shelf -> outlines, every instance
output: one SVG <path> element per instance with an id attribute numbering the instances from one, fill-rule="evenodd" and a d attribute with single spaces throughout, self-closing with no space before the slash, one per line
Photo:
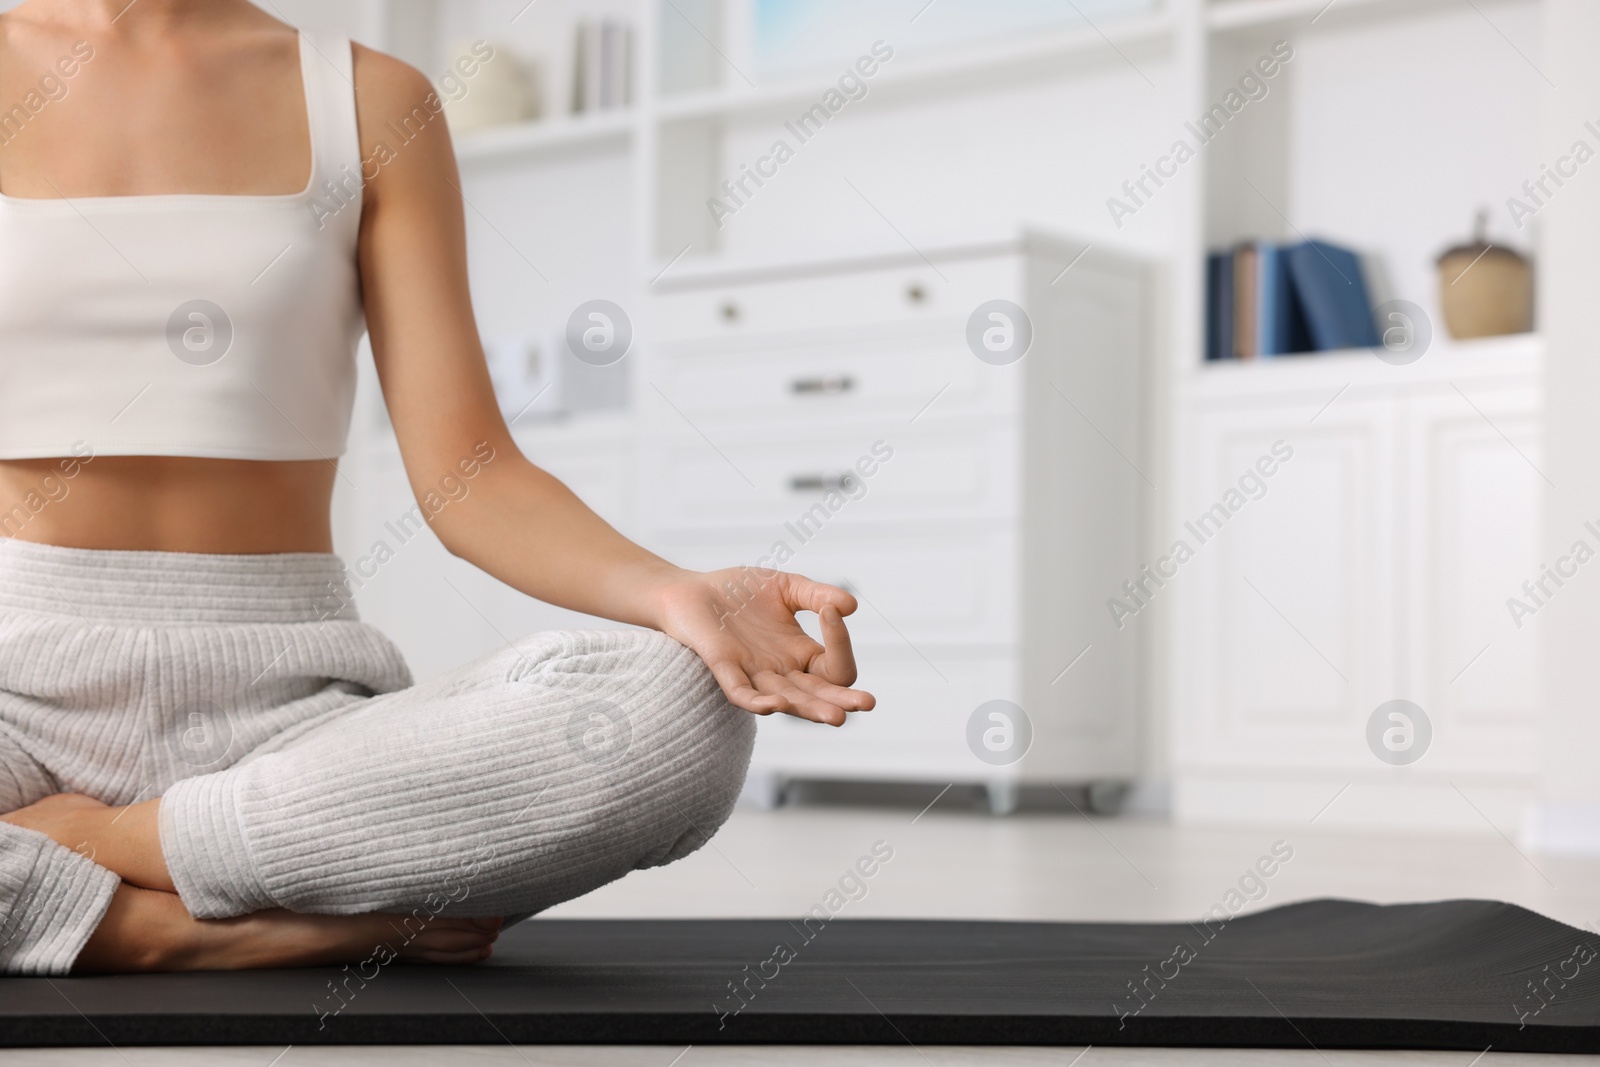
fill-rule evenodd
<path id="1" fill-rule="evenodd" d="M 1445 382 L 1467 378 L 1528 376 L 1540 374 L 1544 347 L 1543 336 L 1536 332 L 1456 341 L 1436 336 L 1428 351 L 1415 363 L 1397 366 L 1380 361 L 1371 349 L 1354 349 L 1247 360 L 1224 360 L 1201 363 L 1188 374 L 1187 392 L 1194 397 L 1221 398 L 1298 389 L 1337 389 L 1348 386 L 1389 385 L 1416 382 Z"/>
<path id="2" fill-rule="evenodd" d="M 1024 225 L 983 239 L 928 246 L 914 252 L 880 242 L 853 247 L 839 247 L 822 256 L 738 257 L 716 254 L 693 257 L 687 256 L 670 266 L 664 258 L 655 265 L 651 287 L 655 292 L 790 280 L 834 274 L 841 270 L 909 269 L 918 272 L 932 264 L 1013 255 L 1033 255 L 1046 261 L 1067 263 L 1078 257 L 1086 242 L 1080 237 L 1056 233 L 1049 229 Z M 1133 260 L 1115 248 L 1105 246 L 1097 257 L 1101 269 L 1132 269 Z"/>
<path id="3" fill-rule="evenodd" d="M 1239 32 L 1294 24 L 1299 29 L 1310 29 L 1315 22 L 1318 26 L 1359 15 L 1369 18 L 1402 16 L 1433 8 L 1453 6 L 1450 0 L 1323 0 L 1216 0 L 1205 9 L 1206 28 L 1214 32 Z"/>
<path id="4" fill-rule="evenodd" d="M 1171 42 L 1177 25 L 1171 16 L 1163 14 L 1126 18 L 1087 28 L 1043 33 L 990 46 L 976 46 L 956 54 L 920 59 L 894 59 L 869 81 L 872 94 L 913 89 L 949 89 L 953 83 L 982 78 L 1018 78 L 1045 63 L 1104 54 L 1117 63 L 1116 49 Z M 816 104 L 833 85 L 832 79 L 820 77 L 792 80 L 760 88 L 723 89 L 662 98 L 656 110 L 663 122 L 750 116 L 787 107 Z M 1068 72 L 1053 68 L 1048 75 L 1059 78 Z"/>
<path id="5" fill-rule="evenodd" d="M 525 156 L 572 150 L 623 148 L 630 142 L 634 124 L 633 110 L 618 110 L 576 117 L 563 116 L 472 132 L 459 138 L 456 143 L 456 156 L 461 163 L 493 162 Z"/>

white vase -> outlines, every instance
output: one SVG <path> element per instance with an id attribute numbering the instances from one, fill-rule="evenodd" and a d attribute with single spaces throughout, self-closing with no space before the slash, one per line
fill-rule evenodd
<path id="1" fill-rule="evenodd" d="M 503 43 L 478 41 L 456 43 L 448 52 L 447 72 L 438 80 L 437 88 L 452 132 L 458 136 L 493 127 L 530 121 L 540 116 L 541 108 L 533 65 L 520 59 Z"/>

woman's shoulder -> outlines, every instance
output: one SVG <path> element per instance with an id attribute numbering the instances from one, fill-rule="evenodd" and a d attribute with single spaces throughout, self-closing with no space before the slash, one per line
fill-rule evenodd
<path id="1" fill-rule="evenodd" d="M 437 98 L 437 94 L 429 78 L 415 67 L 396 57 L 356 42 L 352 44 L 354 77 L 358 103 L 373 103 L 388 112 L 404 105 L 424 104 L 429 96 Z"/>
<path id="2" fill-rule="evenodd" d="M 353 45 L 353 77 L 358 128 L 361 145 L 361 173 L 369 195 L 409 197 L 405 189 L 425 190 L 439 184 L 422 176 L 448 172 L 454 165 L 443 101 L 430 79 L 415 67 L 398 58 L 357 43 Z"/>
<path id="3" fill-rule="evenodd" d="M 443 114 L 444 104 L 430 79 L 415 67 L 392 55 L 355 43 L 353 47 L 353 72 L 357 108 L 362 134 L 364 157 L 384 147 L 397 151 L 397 141 L 409 143 L 422 137 L 428 126 L 444 126 Z"/>

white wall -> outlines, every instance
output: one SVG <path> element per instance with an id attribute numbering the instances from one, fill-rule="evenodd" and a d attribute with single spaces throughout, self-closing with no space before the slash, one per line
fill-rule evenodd
<path id="1" fill-rule="evenodd" d="M 937 94 L 924 102 L 879 107 L 870 95 L 797 150 L 796 156 L 723 228 L 723 249 L 733 257 L 833 256 L 844 250 L 905 251 L 905 242 L 931 245 L 990 239 L 1027 222 L 1110 247 L 1164 255 L 1172 249 L 1176 196 L 1163 197 L 1118 230 L 1104 203 L 1138 167 L 1168 145 L 1178 117 L 1166 109 L 1171 92 L 1152 90 L 1139 73 L 1111 55 L 1094 59 L 1079 76 Z M 732 125 L 724 138 L 723 173 L 737 177 L 738 167 L 766 153 L 776 137 L 796 141 L 777 116 Z M 1170 55 L 1136 55 L 1139 68 L 1159 86 L 1174 76 Z"/>
<path id="2" fill-rule="evenodd" d="M 1545 558 L 1565 556 L 1577 538 L 1595 542 L 1582 525 L 1600 518 L 1600 422 L 1595 411 L 1600 392 L 1600 318 L 1595 307 L 1600 273 L 1600 163 L 1590 162 L 1540 213 L 1545 225 L 1541 312 L 1548 344 L 1546 360 L 1545 470 L 1554 487 L 1545 496 Z M 1532 845 L 1548 849 L 1600 852 L 1600 712 L 1600 661 L 1594 648 L 1600 639 L 1600 574 L 1580 571 L 1535 619 L 1542 642 L 1545 703 L 1544 803 L 1528 827 Z M 1600 66 L 1594 62 L 1593 45 L 1600 37 L 1600 6 L 1589 0 L 1550 0 L 1547 72 L 1559 90 L 1548 91 L 1549 111 L 1541 139 L 1547 161 L 1566 151 L 1577 137 L 1597 143 L 1583 123 L 1600 120 Z"/>

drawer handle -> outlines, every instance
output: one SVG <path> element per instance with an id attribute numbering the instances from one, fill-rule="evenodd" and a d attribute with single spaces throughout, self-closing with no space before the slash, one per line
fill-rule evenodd
<path id="1" fill-rule="evenodd" d="M 854 379 L 846 374 L 835 376 L 820 376 L 796 379 L 791 382 L 791 391 L 798 395 L 837 395 L 852 391 L 856 385 Z"/>
<path id="2" fill-rule="evenodd" d="M 792 491 L 847 490 L 857 484 L 853 475 L 848 472 L 830 475 L 820 473 L 795 475 L 790 478 L 790 487 Z"/>

